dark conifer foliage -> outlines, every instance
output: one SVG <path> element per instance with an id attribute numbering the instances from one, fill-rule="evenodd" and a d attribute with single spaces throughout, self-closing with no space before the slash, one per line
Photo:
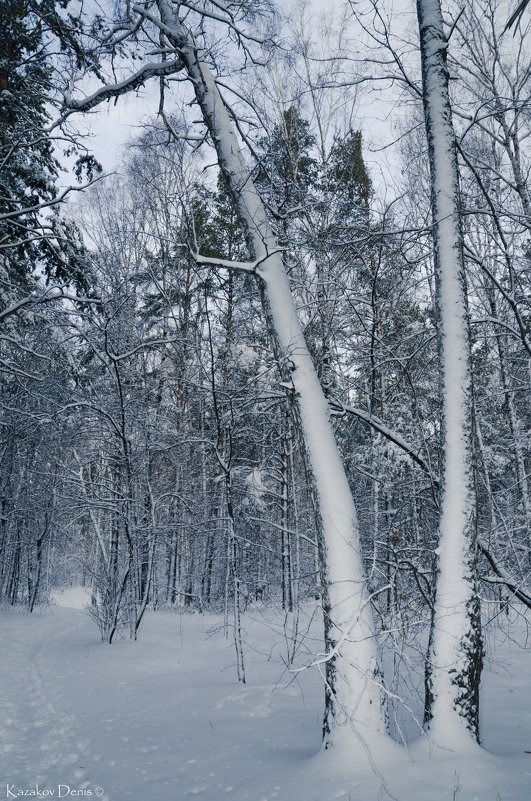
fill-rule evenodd
<path id="1" fill-rule="evenodd" d="M 43 24 L 38 12 L 26 0 L 4 1 L 0 4 L 0 50 L 2 54 L 0 72 L 0 156 L 2 163 L 0 186 L 2 217 L 0 234 L 4 264 L 7 268 L 5 278 L 27 289 L 26 283 L 34 264 L 41 259 L 49 267 L 53 260 L 45 241 L 37 236 L 41 228 L 38 217 L 38 208 L 41 203 L 51 201 L 56 195 L 55 185 L 58 172 L 58 165 L 53 153 L 53 145 L 44 130 L 50 119 L 46 106 L 50 94 L 53 70 L 46 57 Z"/>
<path id="2" fill-rule="evenodd" d="M 58 59 L 62 51 L 68 50 L 80 64 L 86 57 L 82 50 L 81 37 L 82 26 L 80 18 L 67 12 L 69 0 L 2 0 L 0 7 L 0 254 L 3 267 L 2 281 L 5 288 L 27 292 L 32 288 L 32 276 L 36 268 L 46 275 L 87 288 L 81 236 L 71 222 L 61 217 L 56 201 L 60 192 L 58 184 L 60 166 L 57 157 L 65 147 L 50 133 L 57 96 L 57 75 Z M 91 176 L 102 168 L 90 154 L 82 154 L 75 169 L 80 179 L 83 171 Z"/>

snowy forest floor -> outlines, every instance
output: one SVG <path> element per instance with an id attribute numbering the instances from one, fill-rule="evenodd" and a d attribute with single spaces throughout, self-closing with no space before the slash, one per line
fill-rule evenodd
<path id="1" fill-rule="evenodd" d="M 247 684 L 236 682 L 233 643 L 223 637 L 221 616 L 183 615 L 167 611 L 148 612 L 138 643 L 121 640 L 110 646 L 102 644 L 94 624 L 80 607 L 80 593 L 74 590 L 57 597 L 58 604 L 29 615 L 16 612 L 0 615 L 2 651 L 0 678 L 0 799 L 17 797 L 21 790 L 42 797 L 99 797 L 107 801 L 177 801 L 184 799 L 248 801 L 375 801 L 392 797 L 402 801 L 529 801 L 531 797 L 531 695 L 529 691 L 529 652 L 522 647 L 525 637 L 521 618 L 506 623 L 506 630 L 491 629 L 482 689 L 484 749 L 458 744 L 454 752 L 442 751 L 421 738 L 407 748 L 389 742 L 372 743 L 369 762 L 362 751 L 319 754 L 323 683 L 316 669 L 303 671 L 294 678 L 285 668 L 286 643 L 282 616 L 252 608 L 244 617 Z"/>

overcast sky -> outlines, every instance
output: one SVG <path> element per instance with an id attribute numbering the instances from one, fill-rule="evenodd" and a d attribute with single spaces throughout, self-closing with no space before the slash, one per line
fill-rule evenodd
<path id="1" fill-rule="evenodd" d="M 91 135 L 89 147 L 101 162 L 106 172 L 120 169 L 126 143 L 136 137 L 142 125 L 156 114 L 158 106 L 158 97 L 156 82 L 152 81 L 137 93 L 128 94 L 119 98 L 117 103 L 105 103 L 86 117 L 79 117 L 76 121 L 82 131 L 88 131 Z M 391 121 L 400 117 L 400 109 L 396 107 L 396 96 L 365 96 L 360 96 L 358 115 L 354 125 L 364 130 L 365 155 L 374 182 L 380 186 L 388 185 L 391 175 L 397 171 L 397 160 L 390 150 L 388 154 L 380 149 L 386 143 L 393 140 L 396 132 Z M 338 13 L 344 5 L 343 0 L 311 0 L 314 14 L 322 12 L 328 16 L 333 11 Z M 414 9 L 412 0 L 390 0 L 389 4 L 411 13 Z"/>

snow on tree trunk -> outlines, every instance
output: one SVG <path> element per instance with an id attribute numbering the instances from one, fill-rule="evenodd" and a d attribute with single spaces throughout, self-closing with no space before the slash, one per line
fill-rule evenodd
<path id="1" fill-rule="evenodd" d="M 217 152 L 219 163 L 237 207 L 250 249 L 258 265 L 256 269 L 261 289 L 265 313 L 283 379 L 293 385 L 292 406 L 303 446 L 317 519 L 325 625 L 326 704 L 323 730 L 325 747 L 351 739 L 354 731 L 363 735 L 384 730 L 379 667 L 372 615 L 364 578 L 358 526 L 355 506 L 331 425 L 328 404 L 320 385 L 300 325 L 280 251 L 267 218 L 266 210 L 253 184 L 229 115 L 212 74 L 191 34 L 178 18 L 178 8 L 168 0 L 159 0 L 158 5 L 164 29 L 172 44 L 180 54 Z"/>
<path id="2" fill-rule="evenodd" d="M 479 739 L 479 685 L 482 662 L 480 607 L 477 585 L 477 557 L 476 506 L 473 463 L 472 391 L 467 308 L 460 210 L 458 168 L 449 94 L 446 55 L 447 44 L 439 0 L 417 0 L 420 36 L 424 97 L 424 109 L 430 160 L 441 383 L 443 466 L 436 597 L 430 645 L 427 688 L 426 718 L 436 742 L 452 747 L 456 745 L 458 733 L 467 729 Z"/>

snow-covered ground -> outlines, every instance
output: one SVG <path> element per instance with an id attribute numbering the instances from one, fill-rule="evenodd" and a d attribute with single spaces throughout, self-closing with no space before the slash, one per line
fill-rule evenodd
<path id="1" fill-rule="evenodd" d="M 118 641 L 111 646 L 102 644 L 95 626 L 82 609 L 84 595 L 74 588 L 55 598 L 57 604 L 30 616 L 17 612 L 0 615 L 2 651 L 0 681 L 0 799 L 18 797 L 21 790 L 39 797 L 98 797 L 112 801 L 176 801 L 183 799 L 247 801 L 376 801 L 390 797 L 403 801 L 530 801 L 531 792 L 531 696 L 529 692 L 529 655 L 512 636 L 521 638 L 522 622 L 512 623 L 512 635 L 491 632 L 483 688 L 483 727 L 486 750 L 457 743 L 455 751 L 441 751 L 422 738 L 407 748 L 383 741 L 369 744 L 370 755 L 357 743 L 340 753 L 319 753 L 323 687 L 317 670 L 304 671 L 295 677 L 285 670 L 286 643 L 281 616 L 255 609 L 244 615 L 247 685 L 236 682 L 233 644 L 224 638 L 219 616 L 181 615 L 167 611 L 147 612 L 139 642 Z"/>

